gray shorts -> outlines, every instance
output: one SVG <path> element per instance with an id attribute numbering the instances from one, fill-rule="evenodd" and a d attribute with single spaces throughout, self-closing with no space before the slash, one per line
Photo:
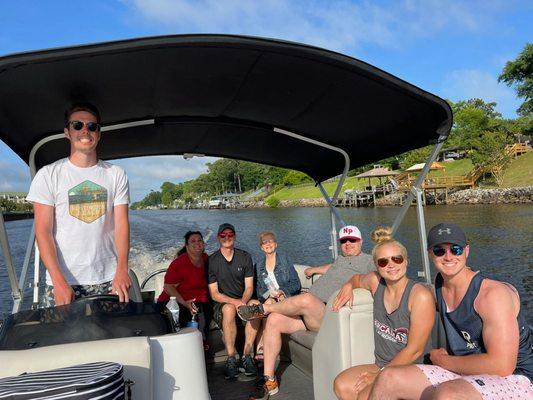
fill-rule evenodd
<path id="1" fill-rule="evenodd" d="M 71 285 L 75 295 L 75 299 L 86 297 L 92 295 L 100 295 L 107 294 L 111 293 L 112 287 L 112 282 L 110 281 L 99 284 L 91 285 Z M 41 308 L 55 307 L 55 303 L 53 291 L 53 286 L 50 285 L 46 285 L 44 294 L 41 299 Z"/>

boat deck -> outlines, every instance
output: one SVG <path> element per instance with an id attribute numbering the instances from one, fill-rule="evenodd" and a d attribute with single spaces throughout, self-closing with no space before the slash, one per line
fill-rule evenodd
<path id="1" fill-rule="evenodd" d="M 224 380 L 224 363 L 207 364 L 207 371 L 209 390 L 212 400 L 246 400 L 248 396 L 254 389 L 256 380 L 244 381 L 239 378 L 233 381 Z M 282 362 L 278 365 L 277 372 L 280 385 L 280 391 L 271 399 L 280 400 L 314 400 L 312 379 L 288 362 Z"/>

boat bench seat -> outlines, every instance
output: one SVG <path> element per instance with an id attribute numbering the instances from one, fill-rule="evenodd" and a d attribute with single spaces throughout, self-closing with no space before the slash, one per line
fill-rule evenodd
<path id="1" fill-rule="evenodd" d="M 151 355 L 149 339 L 145 337 L 130 337 L 77 343 L 64 344 L 26 350 L 0 351 L 0 378 L 19 375 L 26 372 L 38 372 L 75 365 L 101 361 L 108 361 L 120 363 L 124 366 L 124 380 L 129 379 L 135 382 L 132 391 L 135 398 L 148 400 L 153 398 L 153 379 L 151 370 Z"/>

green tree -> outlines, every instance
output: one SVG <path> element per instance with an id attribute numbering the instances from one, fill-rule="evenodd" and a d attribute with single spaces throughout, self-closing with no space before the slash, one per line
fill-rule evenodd
<path id="1" fill-rule="evenodd" d="M 296 185 L 307 182 L 312 182 L 312 179 L 306 174 L 305 173 L 293 170 L 289 170 L 285 176 L 284 175 L 282 183 L 285 185 Z"/>
<path id="2" fill-rule="evenodd" d="M 514 86 L 518 96 L 519 97 L 525 99 L 517 111 L 519 115 L 525 116 L 533 113 L 533 44 L 528 42 L 522 51 L 515 60 L 507 62 L 503 70 L 498 79 L 499 82 L 503 82 L 510 86 Z"/>
<path id="3" fill-rule="evenodd" d="M 166 207 L 170 207 L 173 201 L 171 193 L 167 191 L 165 191 L 161 196 L 161 200 L 162 204 Z"/>

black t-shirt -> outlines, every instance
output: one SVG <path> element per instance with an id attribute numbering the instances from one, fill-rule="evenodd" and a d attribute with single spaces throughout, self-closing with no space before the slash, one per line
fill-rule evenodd
<path id="1" fill-rule="evenodd" d="M 219 292 L 233 298 L 238 299 L 242 297 L 245 289 L 245 278 L 254 276 L 254 270 L 251 256 L 246 251 L 235 248 L 232 260 L 228 262 L 219 250 L 209 256 L 208 284 L 217 283 Z"/>

